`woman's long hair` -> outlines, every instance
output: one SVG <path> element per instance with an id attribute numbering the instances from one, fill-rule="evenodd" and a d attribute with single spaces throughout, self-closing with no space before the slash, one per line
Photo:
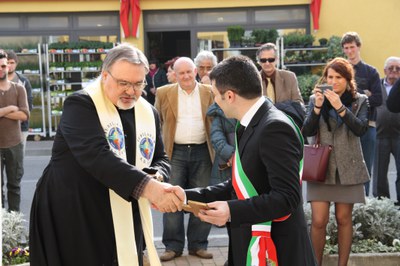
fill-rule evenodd
<path id="1" fill-rule="evenodd" d="M 323 71 L 322 77 L 319 81 L 320 84 L 325 83 L 326 83 L 327 79 L 328 71 L 330 69 L 332 69 L 346 79 L 348 85 L 346 89 L 346 91 L 350 92 L 352 96 L 354 99 L 357 93 L 357 88 L 356 83 L 354 78 L 355 76 L 353 66 L 346 59 L 339 57 L 337 57 L 328 62 Z"/>
<path id="2" fill-rule="evenodd" d="M 328 63 L 324 69 L 323 74 L 319 82 L 320 83 L 326 83 L 327 80 L 328 70 L 332 69 L 346 79 L 347 85 L 345 92 L 340 97 L 342 102 L 346 107 L 350 107 L 353 101 L 356 99 L 357 89 L 354 77 L 354 71 L 353 67 L 345 58 L 337 57 L 332 60 Z M 331 127 L 329 123 L 329 111 L 333 108 L 329 101 L 325 100 L 321 110 L 321 114 L 328 127 L 328 130 L 331 131 Z"/>

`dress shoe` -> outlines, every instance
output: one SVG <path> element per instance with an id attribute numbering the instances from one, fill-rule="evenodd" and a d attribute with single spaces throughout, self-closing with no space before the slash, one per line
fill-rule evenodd
<path id="1" fill-rule="evenodd" d="M 182 255 L 182 252 L 176 252 L 171 250 L 167 250 L 160 256 L 160 260 L 163 261 L 169 261 L 173 259 Z"/>
<path id="2" fill-rule="evenodd" d="M 149 257 L 148 259 L 147 255 L 144 254 L 143 257 L 143 266 L 151 266 L 150 264 Z"/>
<path id="3" fill-rule="evenodd" d="M 211 259 L 213 258 L 213 254 L 208 252 L 206 252 L 208 251 L 204 249 L 200 249 L 198 250 L 190 250 L 189 253 L 191 255 L 199 257 L 205 259 Z"/>

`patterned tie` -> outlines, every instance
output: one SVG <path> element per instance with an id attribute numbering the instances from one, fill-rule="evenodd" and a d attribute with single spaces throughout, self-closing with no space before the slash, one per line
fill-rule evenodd
<path id="1" fill-rule="evenodd" d="M 267 88 L 267 97 L 269 97 L 274 104 L 275 102 L 275 93 L 274 88 L 272 84 L 271 78 L 267 77 L 267 83 L 268 81 Z"/>

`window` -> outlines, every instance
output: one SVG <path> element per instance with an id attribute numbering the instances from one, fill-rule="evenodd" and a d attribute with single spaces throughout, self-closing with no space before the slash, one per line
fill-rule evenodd
<path id="1" fill-rule="evenodd" d="M 95 27 L 99 28 L 104 27 L 114 27 L 115 25 L 119 25 L 119 23 L 118 16 L 114 15 L 104 15 L 100 16 L 78 16 L 77 21 L 78 21 L 77 26 L 79 28 L 91 28 Z"/>
<path id="2" fill-rule="evenodd" d="M 189 14 L 187 13 L 154 13 L 146 16 L 146 22 L 149 27 L 163 27 L 188 26 L 189 24 Z"/>
<path id="3" fill-rule="evenodd" d="M 224 25 L 224 24 L 228 25 L 236 23 L 246 23 L 247 21 L 246 11 L 220 11 L 216 12 L 214 11 L 211 11 L 207 12 L 198 12 L 197 15 L 197 24 L 201 25 L 220 24 Z"/>
<path id="4" fill-rule="evenodd" d="M 27 18 L 27 24 L 29 29 L 40 29 L 42 30 L 48 28 L 46 29 L 53 28 L 68 28 L 69 24 L 68 23 L 68 17 L 66 16 L 54 17 L 56 16 L 32 16 Z"/>

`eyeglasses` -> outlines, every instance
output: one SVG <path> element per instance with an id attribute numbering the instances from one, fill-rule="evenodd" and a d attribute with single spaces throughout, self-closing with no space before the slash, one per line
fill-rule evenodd
<path id="1" fill-rule="evenodd" d="M 131 88 L 135 91 L 137 92 L 142 90 L 146 87 L 147 83 L 145 79 L 143 82 L 133 83 L 126 81 L 117 79 L 108 71 L 107 71 L 117 84 L 118 88 L 125 91 L 129 90 Z"/>
<path id="2" fill-rule="evenodd" d="M 392 66 L 390 67 L 388 67 L 387 70 L 389 70 L 391 72 L 400 72 L 400 67 Z"/>
<path id="3" fill-rule="evenodd" d="M 274 61 L 277 59 L 273 58 L 261 58 L 260 57 L 259 62 L 264 63 L 266 63 L 268 61 L 270 63 L 276 62 Z"/>

